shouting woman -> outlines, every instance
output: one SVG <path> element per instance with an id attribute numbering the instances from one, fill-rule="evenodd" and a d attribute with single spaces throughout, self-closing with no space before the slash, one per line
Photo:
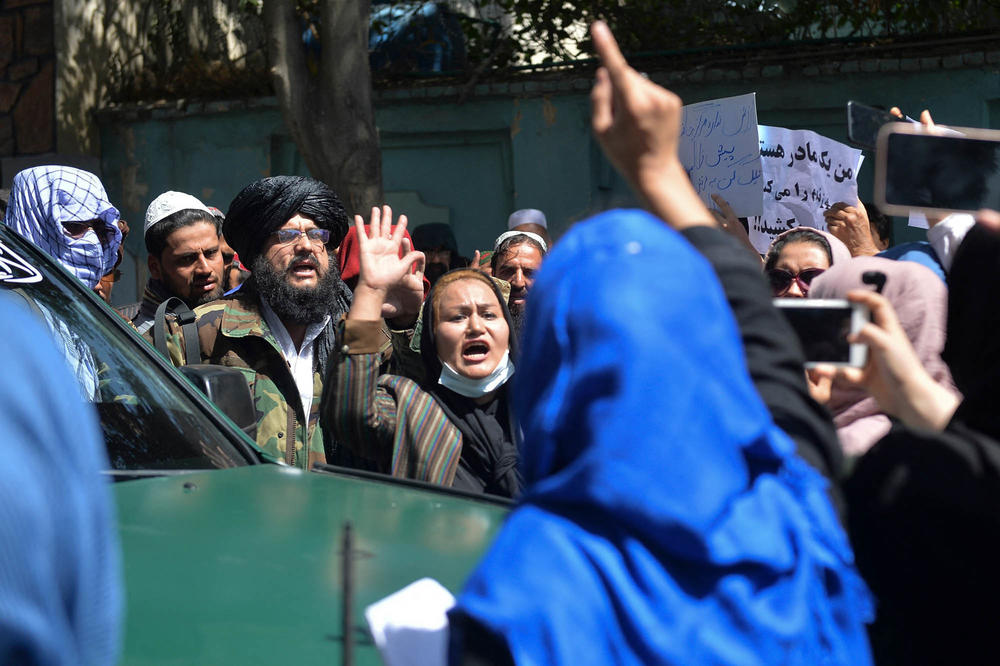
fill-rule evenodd
<path id="1" fill-rule="evenodd" d="M 378 374 L 380 322 L 389 293 L 402 289 L 413 291 L 422 283 L 423 253 L 413 251 L 404 234 L 407 219 L 402 215 L 397 226 L 374 209 L 369 233 L 358 217 L 356 226 L 361 268 L 351 308 L 341 327 L 341 356 L 336 367 L 336 385 L 326 409 L 337 438 L 352 450 L 353 454 L 375 463 L 377 469 L 391 474 L 470 491 L 513 497 L 519 492 L 516 433 L 508 403 L 508 380 L 514 373 L 515 342 L 505 301 L 491 278 L 474 269 L 458 269 L 445 274 L 435 284 L 423 306 L 421 345 L 425 381 L 421 384 L 402 376 Z"/>

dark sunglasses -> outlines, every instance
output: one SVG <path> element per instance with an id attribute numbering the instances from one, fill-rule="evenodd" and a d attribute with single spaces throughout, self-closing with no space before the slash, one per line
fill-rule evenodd
<path id="1" fill-rule="evenodd" d="M 71 238 L 76 239 L 82 238 L 88 230 L 94 230 L 100 241 L 103 245 L 107 245 L 114 236 L 114 229 L 97 220 L 82 222 L 63 222 L 62 224 L 65 234 Z"/>
<path id="2" fill-rule="evenodd" d="M 791 273 L 783 269 L 771 269 L 767 271 L 767 276 L 774 296 L 780 296 L 786 293 L 789 289 L 793 281 L 797 282 L 802 292 L 807 294 L 811 282 L 826 270 L 822 268 L 805 268 L 797 274 Z"/>

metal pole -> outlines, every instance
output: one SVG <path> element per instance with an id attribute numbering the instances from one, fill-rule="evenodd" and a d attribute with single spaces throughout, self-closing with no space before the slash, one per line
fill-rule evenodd
<path id="1" fill-rule="evenodd" d="M 346 521 L 343 528 L 342 547 L 342 632 L 343 639 L 342 650 L 342 666 L 353 666 L 353 622 L 352 617 L 353 595 L 353 542 L 352 525 L 350 521 Z"/>

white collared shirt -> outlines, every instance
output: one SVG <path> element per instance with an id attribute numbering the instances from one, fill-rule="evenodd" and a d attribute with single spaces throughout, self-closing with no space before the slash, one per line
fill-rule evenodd
<path id="1" fill-rule="evenodd" d="M 261 311 L 264 319 L 275 338 L 288 365 L 302 401 L 303 412 L 308 420 L 313 399 L 314 377 L 314 342 L 330 320 L 329 315 L 320 322 L 309 325 L 306 329 L 301 348 L 297 350 L 290 335 L 278 316 L 266 302 L 261 298 Z"/>

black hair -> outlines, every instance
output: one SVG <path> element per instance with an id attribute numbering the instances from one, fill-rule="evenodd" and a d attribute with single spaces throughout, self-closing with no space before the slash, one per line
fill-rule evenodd
<path id="1" fill-rule="evenodd" d="M 520 233 L 509 237 L 502 241 L 493 254 L 491 258 L 491 269 L 495 275 L 502 258 L 503 258 L 515 247 L 524 244 L 528 244 L 537 249 L 543 259 L 546 254 L 545 248 L 536 240 L 524 233 Z"/>
<path id="2" fill-rule="evenodd" d="M 218 217 L 204 210 L 192 209 L 184 209 L 175 212 L 157 222 L 145 232 L 144 237 L 146 249 L 149 254 L 159 259 L 167 244 L 168 237 L 177 229 L 201 222 L 207 222 L 214 225 L 217 235 L 221 235 L 221 223 Z"/>
<path id="3" fill-rule="evenodd" d="M 879 238 L 875 240 L 880 240 L 890 246 L 892 245 L 892 224 L 891 219 L 881 212 L 873 202 L 864 202 L 863 204 L 867 212 L 869 220 Z"/>
<path id="4" fill-rule="evenodd" d="M 811 243 L 823 249 L 827 257 L 829 265 L 833 265 L 833 257 L 832 250 L 829 243 L 825 237 L 821 234 L 808 228 L 803 228 L 791 231 L 773 243 L 766 257 L 764 270 L 767 271 L 773 269 L 784 247 L 790 243 L 801 243 L 799 242 Z"/>

